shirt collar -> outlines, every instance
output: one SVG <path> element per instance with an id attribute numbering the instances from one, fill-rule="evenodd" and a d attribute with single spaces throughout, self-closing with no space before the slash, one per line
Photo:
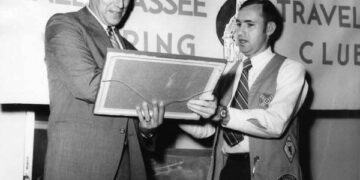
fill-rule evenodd
<path id="1" fill-rule="evenodd" d="M 270 47 L 269 46 L 266 50 L 260 53 L 255 56 L 254 55 L 251 59 L 252 66 L 255 68 L 258 67 L 262 69 L 273 57 L 275 55 L 272 51 Z"/>

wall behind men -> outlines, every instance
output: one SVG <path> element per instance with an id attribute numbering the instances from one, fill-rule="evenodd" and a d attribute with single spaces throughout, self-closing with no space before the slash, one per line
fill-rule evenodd
<path id="1" fill-rule="evenodd" d="M 359 1 L 353 0 L 340 1 L 336 0 L 311 0 L 307 1 L 293 0 L 272 0 L 279 9 L 285 18 L 285 31 L 276 48 L 279 52 L 304 64 L 308 71 L 314 93 L 311 109 L 359 109 L 360 103 L 358 103 L 360 88 L 360 73 L 358 69 L 360 65 L 360 47 L 358 34 L 360 29 L 360 12 Z M 18 103 L 45 104 L 49 103 L 44 56 L 44 44 L 43 44 L 45 24 L 49 17 L 55 13 L 77 10 L 84 6 L 87 0 L 1 0 L 0 5 L 0 80 L 3 85 L 0 91 L 0 103 Z M 135 0 L 135 7 L 128 21 L 122 30 L 122 34 L 140 50 L 145 51 L 223 58 L 223 49 L 217 31 L 216 21 L 227 21 L 227 18 L 217 19 L 230 11 L 220 11 L 235 0 L 219 0 L 215 1 L 197 0 Z"/>

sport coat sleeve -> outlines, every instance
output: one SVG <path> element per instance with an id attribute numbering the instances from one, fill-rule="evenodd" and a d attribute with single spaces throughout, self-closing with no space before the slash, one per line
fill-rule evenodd
<path id="1" fill-rule="evenodd" d="M 88 46 L 87 46 L 84 28 L 72 18 L 61 14 L 59 14 L 54 16 L 48 21 L 45 34 L 46 52 L 46 60 L 49 70 L 54 72 L 53 76 L 49 77 L 50 80 L 58 80 L 64 84 L 74 97 L 88 102 L 93 103 L 95 100 L 99 85 L 102 70 L 97 64 L 92 55 L 91 51 Z"/>

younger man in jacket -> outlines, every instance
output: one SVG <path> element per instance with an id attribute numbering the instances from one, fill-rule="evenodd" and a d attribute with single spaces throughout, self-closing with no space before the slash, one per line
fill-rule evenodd
<path id="1" fill-rule="evenodd" d="M 305 79 L 305 69 L 299 62 L 292 60 L 273 52 L 274 44 L 281 34 L 283 27 L 283 19 L 274 5 L 268 0 L 247 0 L 240 8 L 236 18 L 236 29 L 235 38 L 240 50 L 247 58 L 240 62 L 235 64 L 221 80 L 217 93 L 217 98 L 211 97 L 198 100 L 190 100 L 187 107 L 204 118 L 209 118 L 218 124 L 217 129 L 209 125 L 202 126 L 186 125 L 179 125 L 182 129 L 198 138 L 210 136 L 216 132 L 213 157 L 209 175 L 209 179 L 229 180 L 233 179 L 250 180 L 280 180 L 284 179 L 291 180 L 301 180 L 301 172 L 299 164 L 298 133 L 298 124 L 296 118 L 297 113 L 303 102 L 307 92 L 307 85 Z"/>

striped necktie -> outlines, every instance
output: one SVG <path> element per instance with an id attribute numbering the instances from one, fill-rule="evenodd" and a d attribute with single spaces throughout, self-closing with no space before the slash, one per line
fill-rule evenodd
<path id="1" fill-rule="evenodd" d="M 116 35 L 113 28 L 110 26 L 108 26 L 107 29 L 109 38 L 113 47 L 113 48 L 120 49 L 121 49 L 121 48 L 116 38 Z"/>
<path id="2" fill-rule="evenodd" d="M 250 59 L 246 59 L 243 63 L 243 68 L 239 83 L 232 102 L 230 106 L 239 109 L 248 109 L 248 93 L 249 89 L 248 84 L 248 74 L 251 67 L 252 67 Z M 224 139 L 229 146 L 232 147 L 239 143 L 243 140 L 243 136 L 241 132 L 225 128 L 224 127 L 224 131 L 223 135 Z"/>

